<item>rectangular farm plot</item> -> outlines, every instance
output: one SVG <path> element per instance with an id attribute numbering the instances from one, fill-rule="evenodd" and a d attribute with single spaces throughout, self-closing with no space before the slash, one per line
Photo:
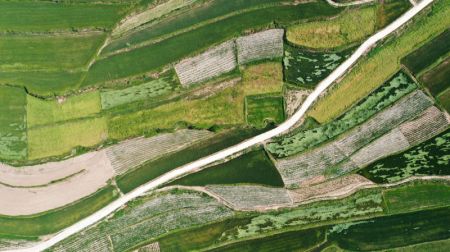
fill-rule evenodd
<path id="1" fill-rule="evenodd" d="M 448 88 L 448 89 L 438 96 L 438 100 L 447 111 L 448 112 L 450 112 L 450 88 Z"/>
<path id="2" fill-rule="evenodd" d="M 107 35 L 98 31 L 79 35 L 36 35 L 28 36 L 8 35 L 0 37 L 0 48 L 2 48 L 0 55 L 0 69 L 5 70 L 23 70 L 46 69 L 62 69 L 79 68 L 85 66 L 94 55 Z"/>
<path id="3" fill-rule="evenodd" d="M 235 50 L 235 45 L 234 41 L 228 41 L 197 56 L 183 60 L 179 63 L 175 65 L 175 70 L 182 85 L 186 86 L 190 84 L 201 82 L 220 75 L 231 71 L 237 67 L 236 57 L 234 52 Z"/>
<path id="4" fill-rule="evenodd" d="M 173 85 L 164 79 L 164 78 L 160 79 L 152 80 L 148 82 L 118 90 L 107 90 L 101 92 L 101 103 L 103 109 L 107 109 L 121 105 L 141 100 L 149 99 L 169 93 L 174 90 Z"/>
<path id="5" fill-rule="evenodd" d="M 429 89 L 431 93 L 435 96 L 442 92 L 450 86 L 450 57 L 445 58 L 439 65 L 426 72 L 420 76 L 420 81 Z"/>
<path id="6" fill-rule="evenodd" d="M 257 95 L 252 96 L 248 96 L 245 98 L 246 112 L 246 117 L 247 123 L 258 128 L 264 128 L 267 124 L 272 122 L 276 124 L 283 122 L 285 118 L 284 111 L 284 100 L 282 96 L 275 96 Z"/>
<path id="7" fill-rule="evenodd" d="M 447 41 L 450 41 L 450 29 L 448 29 L 421 47 L 411 53 L 402 59 L 401 62 L 412 72 L 417 75 L 423 70 L 434 63 L 442 57 L 449 53 L 450 49 L 450 43 Z"/>
<path id="8" fill-rule="evenodd" d="M 238 56 L 238 60 L 239 64 L 245 64 L 249 62 L 264 59 L 268 59 L 275 58 L 283 56 L 283 41 L 284 29 L 272 29 L 261 32 L 238 38 L 236 41 Z"/>
<path id="9" fill-rule="evenodd" d="M 27 147 L 26 143 L 27 139 L 26 128 L 26 94 L 24 89 L 20 88 L 5 86 L 0 86 L 0 159 L 12 160 L 25 159 L 27 155 Z"/>
<path id="10" fill-rule="evenodd" d="M 62 101 L 52 100 L 44 100 L 28 95 L 27 98 L 27 123 L 29 127 L 52 124 L 64 121 L 82 118 L 92 116 L 99 113 L 101 110 L 100 99 L 100 95 L 98 91 L 95 91 L 76 96 L 71 96 Z"/>
<path id="11" fill-rule="evenodd" d="M 28 156 L 30 160 L 68 154 L 76 147 L 90 147 L 98 144 L 107 139 L 107 127 L 105 118 L 93 118 L 70 122 L 50 126 L 38 127 L 28 130 Z"/>

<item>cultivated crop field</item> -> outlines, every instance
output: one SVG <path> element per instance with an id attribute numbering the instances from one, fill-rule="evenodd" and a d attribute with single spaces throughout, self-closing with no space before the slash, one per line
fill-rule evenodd
<path id="1" fill-rule="evenodd" d="M 425 69 L 437 61 L 441 58 L 446 56 L 450 50 L 450 45 L 448 42 L 450 39 L 450 29 L 447 29 L 432 40 L 408 55 L 401 61 L 408 69 L 416 75 L 418 75 Z"/>
<path id="2" fill-rule="evenodd" d="M 450 14 L 450 9 L 445 7 L 449 4 L 448 0 L 439 0 L 434 3 L 434 7 L 429 10 L 427 14 L 422 14 L 415 18 L 414 25 L 407 27 L 396 37 L 387 41 L 370 52 L 368 56 L 357 63 L 350 73 L 345 76 L 334 88 L 315 105 L 309 114 L 321 123 L 328 122 L 336 118 L 358 101 L 369 94 L 373 90 L 380 86 L 383 82 L 398 71 L 400 67 L 400 59 L 419 47 L 435 34 L 438 34 L 446 30 L 450 24 L 450 20 L 447 18 Z"/>
<path id="3" fill-rule="evenodd" d="M 18 88 L 5 86 L 0 86 L 0 159 L 10 160 L 15 159 L 22 160 L 27 158 L 27 147 L 26 140 L 27 142 L 26 125 L 26 93 L 22 88 Z"/>
<path id="4" fill-rule="evenodd" d="M 174 181 L 169 185 L 201 186 L 217 184 L 259 184 L 277 187 L 283 187 L 283 182 L 276 168 L 263 149 L 258 149 L 242 155 L 226 162 L 186 176 Z"/>
<path id="5" fill-rule="evenodd" d="M 450 131 L 448 130 L 443 133 L 406 151 L 380 160 L 357 172 L 377 183 L 391 183 L 411 176 L 430 175 L 450 175 L 449 162 L 447 156 L 450 149 Z"/>
<path id="6" fill-rule="evenodd" d="M 416 84 L 403 72 L 399 72 L 383 85 L 374 91 L 336 120 L 312 129 L 293 133 L 293 134 L 280 138 L 275 141 L 268 144 L 267 147 L 270 152 L 278 157 L 283 157 L 295 154 L 311 148 L 321 143 L 331 139 L 365 121 L 378 112 L 392 104 L 416 88 Z"/>
<path id="7" fill-rule="evenodd" d="M 450 88 L 447 88 L 447 90 L 443 92 L 443 93 L 438 96 L 438 100 L 447 111 L 450 112 Z"/>
<path id="8" fill-rule="evenodd" d="M 448 81 L 450 78 L 450 57 L 445 58 L 440 64 L 426 72 L 420 76 L 420 81 L 426 85 L 426 86 L 435 97 L 446 90 L 449 86 Z"/>
<path id="9" fill-rule="evenodd" d="M 271 123 L 278 124 L 284 121 L 285 117 L 284 112 L 284 101 L 283 97 L 279 96 L 265 95 L 263 96 L 259 95 L 254 96 L 249 96 L 245 97 L 246 120 L 249 125 L 259 128 L 264 128 L 267 124 Z"/>
<path id="10" fill-rule="evenodd" d="M 374 5 L 360 8 L 350 9 L 339 14 L 339 16 L 330 20 L 308 22 L 290 26 L 287 31 L 287 40 L 292 43 L 299 46 L 303 46 L 316 49 L 326 49 L 342 47 L 360 41 L 374 32 L 376 21 L 378 5 Z"/>
<path id="11" fill-rule="evenodd" d="M 289 83 L 299 86 L 310 88 L 312 88 L 328 75 L 336 68 L 353 52 L 354 48 L 351 48 L 336 52 L 326 52 L 314 51 L 289 45 L 285 45 L 286 48 L 283 59 L 285 80 Z"/>

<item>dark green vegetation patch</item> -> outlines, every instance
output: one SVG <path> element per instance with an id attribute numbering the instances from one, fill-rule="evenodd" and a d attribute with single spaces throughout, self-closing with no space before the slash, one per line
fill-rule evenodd
<path id="1" fill-rule="evenodd" d="M 27 157 L 27 150 L 26 119 L 26 94 L 23 88 L 19 88 L 0 85 L 0 159 L 13 160 L 11 159 L 22 160 Z"/>
<path id="2" fill-rule="evenodd" d="M 329 236 L 332 240 L 336 240 L 338 244 L 341 248 L 353 251 L 371 251 L 399 247 L 417 243 L 450 238 L 450 208 L 440 208 L 442 209 L 431 210 L 398 215 L 381 217 L 359 222 L 344 224 L 335 227 L 337 231 Z"/>
<path id="3" fill-rule="evenodd" d="M 447 130 L 439 135 L 404 152 L 381 159 L 361 170 L 358 173 L 377 183 L 389 183 L 401 180 L 410 176 L 429 175 L 450 175 L 450 162 L 449 158 L 450 152 L 450 130 Z"/>
<path id="4" fill-rule="evenodd" d="M 286 82 L 300 86 L 310 88 L 312 88 L 327 76 L 347 58 L 350 56 L 354 48 L 347 49 L 337 52 L 327 52 L 313 51 L 285 44 L 285 55 L 283 60 L 284 64 L 284 77 Z"/>
<path id="5" fill-rule="evenodd" d="M 126 193 L 143 184 L 169 171 L 186 164 L 236 144 L 250 137 L 261 133 L 261 131 L 250 129 L 237 129 L 235 130 L 221 133 L 213 138 L 199 143 L 185 149 L 156 160 L 148 162 L 134 170 L 133 170 L 118 178 L 117 183 L 122 192 Z"/>
<path id="6" fill-rule="evenodd" d="M 282 96 L 258 95 L 253 96 L 248 96 L 245 98 L 246 114 L 248 124 L 257 128 L 264 128 L 268 124 L 272 122 L 276 124 L 283 122 L 285 118 L 284 113 L 284 101 Z"/>
<path id="7" fill-rule="evenodd" d="M 114 187 L 108 186 L 92 195 L 68 206 L 35 215 L 15 217 L 0 216 L 0 238 L 9 238 L 13 237 L 31 239 L 44 235 L 51 234 L 61 230 L 94 213 L 118 197 L 118 193 Z"/>
<path id="8" fill-rule="evenodd" d="M 450 88 L 449 88 L 437 97 L 441 105 L 449 112 L 450 112 Z"/>
<path id="9" fill-rule="evenodd" d="M 172 62 L 205 49 L 213 45 L 239 35 L 243 32 L 247 30 L 268 27 L 272 22 L 283 23 L 288 23 L 304 19 L 331 16 L 339 13 L 342 9 L 333 7 L 324 1 L 314 3 L 299 4 L 295 6 L 290 5 L 286 5 L 260 9 L 236 15 L 225 19 L 218 22 L 206 25 L 186 33 L 181 34 L 159 42 L 127 52 L 114 55 L 98 61 L 91 68 L 82 86 L 89 86 L 93 84 L 139 74 L 158 69 Z M 147 60 L 141 62 L 142 57 Z"/>
<path id="10" fill-rule="evenodd" d="M 372 116 L 395 102 L 418 87 L 415 83 L 409 76 L 402 72 L 398 72 L 384 84 L 378 88 L 340 117 L 331 122 L 315 128 L 298 132 L 291 135 L 282 137 L 267 145 L 268 150 L 277 157 L 283 157 L 292 155 L 309 149 L 331 139 L 365 121 Z"/>
<path id="11" fill-rule="evenodd" d="M 448 57 L 444 60 L 437 66 L 420 76 L 420 81 L 425 84 L 432 94 L 435 96 L 442 92 L 446 89 L 450 87 L 450 57 Z"/>
<path id="12" fill-rule="evenodd" d="M 252 151 L 229 161 L 186 176 L 171 183 L 173 185 L 198 186 L 202 186 L 214 184 L 228 184 L 249 183 L 260 184 L 279 187 L 283 187 L 283 182 L 276 168 L 263 149 L 257 149 L 259 150 Z"/>
<path id="13" fill-rule="evenodd" d="M 417 75 L 423 70 L 434 63 L 440 58 L 446 55 L 450 50 L 450 29 L 448 29 L 435 38 L 402 59 L 402 63 L 412 72 Z"/>

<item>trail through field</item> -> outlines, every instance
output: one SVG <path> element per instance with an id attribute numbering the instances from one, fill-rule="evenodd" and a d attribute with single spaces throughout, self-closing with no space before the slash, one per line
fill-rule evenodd
<path id="1" fill-rule="evenodd" d="M 15 251 L 42 251 L 47 249 L 61 241 L 106 217 L 121 207 L 125 204 L 149 191 L 158 187 L 165 183 L 211 163 L 220 160 L 279 135 L 287 131 L 299 121 L 310 107 L 319 97 L 322 93 L 352 67 L 355 62 L 361 57 L 378 42 L 399 28 L 410 20 L 423 9 L 433 2 L 433 0 L 423 0 L 404 14 L 399 18 L 369 38 L 342 64 L 320 83 L 316 88 L 308 97 L 297 112 L 290 118 L 276 128 L 259 135 L 236 145 L 173 170 L 139 187 L 118 199 L 94 214 L 63 230 L 51 238 L 33 247 Z"/>

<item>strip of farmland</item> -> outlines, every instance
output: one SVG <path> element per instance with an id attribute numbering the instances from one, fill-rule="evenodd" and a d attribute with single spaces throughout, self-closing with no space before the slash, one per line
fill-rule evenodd
<path id="1" fill-rule="evenodd" d="M 242 37 L 238 38 L 236 41 L 237 50 L 238 54 L 237 57 L 239 64 L 245 64 L 254 61 L 264 59 L 277 58 L 283 56 L 283 41 L 284 29 L 273 29 L 265 31 Z"/>
<path id="2" fill-rule="evenodd" d="M 426 72 L 420 76 L 420 80 L 430 91 L 434 96 L 436 96 L 445 91 L 449 87 L 450 71 L 450 55 L 440 63 L 440 64 Z"/>

